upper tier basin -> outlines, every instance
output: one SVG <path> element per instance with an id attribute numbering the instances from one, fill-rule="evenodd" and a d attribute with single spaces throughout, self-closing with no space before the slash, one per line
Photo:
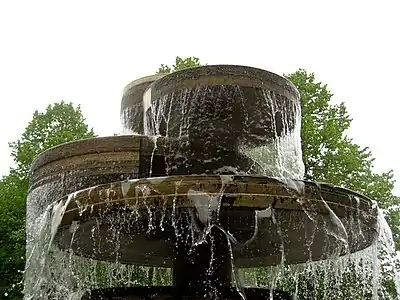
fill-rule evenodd
<path id="1" fill-rule="evenodd" d="M 301 162 L 301 149 L 299 137 L 300 121 L 300 110 L 299 93 L 292 83 L 279 75 L 260 69 L 242 66 L 222 65 L 213 65 L 187 69 L 166 75 L 156 75 L 144 77 L 129 84 L 125 89 L 121 104 L 121 116 L 125 130 L 139 134 L 168 137 L 170 144 L 170 169 L 173 174 L 192 174 L 233 172 L 245 174 L 253 173 L 270 176 L 278 176 L 279 171 L 284 177 L 301 178 L 304 168 Z M 280 170 L 273 169 L 279 164 Z M 250 158 L 252 163 L 244 162 Z M 240 165 L 242 161 L 246 166 Z"/>

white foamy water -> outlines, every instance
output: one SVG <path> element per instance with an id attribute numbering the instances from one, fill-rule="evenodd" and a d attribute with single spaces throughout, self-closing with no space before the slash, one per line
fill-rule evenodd
<path id="1" fill-rule="evenodd" d="M 346 296 L 357 295 L 366 299 L 381 299 L 383 294 L 389 300 L 388 282 L 392 280 L 395 289 L 399 289 L 398 268 L 399 258 L 395 250 L 390 230 L 380 210 L 378 215 L 379 237 L 368 249 L 338 257 L 341 251 L 346 251 L 347 227 L 331 210 L 327 217 L 327 225 L 323 227 L 326 237 L 334 237 L 336 247 L 327 260 L 296 265 L 287 265 L 285 256 L 287 251 L 283 245 L 287 233 L 283 231 L 279 212 L 275 212 L 271 207 L 255 212 L 255 220 L 252 237 L 246 241 L 237 241 L 236 233 L 224 229 L 219 223 L 221 201 L 226 185 L 233 184 L 231 177 L 222 176 L 219 193 L 209 195 L 207 190 L 190 190 L 187 196 L 192 202 L 196 216 L 203 225 L 197 228 L 197 233 L 192 231 L 193 247 L 206 242 L 206 235 L 215 226 L 225 233 L 229 247 L 233 270 L 233 282 L 237 287 L 238 293 L 242 293 L 242 286 L 253 286 L 296 291 L 301 299 L 341 299 Z M 120 232 L 129 222 L 128 218 L 136 218 L 137 222 L 143 222 L 140 216 L 144 213 L 148 216 L 143 226 L 149 235 L 159 227 L 157 220 L 163 220 L 163 226 L 175 227 L 175 236 L 181 236 L 182 228 L 175 223 L 183 216 L 178 211 L 177 202 L 173 201 L 175 213 L 166 218 L 169 208 L 159 209 L 163 215 L 156 217 L 155 210 L 149 197 L 153 193 L 157 193 L 156 186 L 166 179 L 154 180 L 155 185 L 141 183 L 137 180 L 126 181 L 123 185 L 123 198 L 130 203 L 129 190 L 134 190 L 137 196 L 144 201 L 141 205 L 145 209 L 139 214 L 139 206 L 129 205 L 124 213 L 108 216 L 106 212 L 103 217 L 97 218 L 98 224 L 110 224 L 108 240 L 115 246 L 115 262 L 111 263 L 92 260 L 74 255 L 74 250 L 59 251 L 54 244 L 54 233 L 59 227 L 67 203 L 75 201 L 75 193 L 46 207 L 42 213 L 32 220 L 28 249 L 25 288 L 26 299 L 54 299 L 55 295 L 62 297 L 75 297 L 91 289 L 118 286 L 131 286 L 137 284 L 143 285 L 164 283 L 171 284 L 171 274 L 163 268 L 155 268 L 150 272 L 147 267 L 125 265 L 119 262 L 118 250 L 121 244 Z M 235 265 L 237 250 L 257 242 L 262 235 L 268 220 L 272 220 L 282 241 L 280 252 L 282 256 L 281 263 L 275 267 L 243 269 L 237 274 L 238 270 Z M 303 214 L 318 226 L 318 214 Z M 112 191 L 99 191 L 103 196 L 103 200 L 111 199 Z M 98 240 L 96 225 L 92 231 L 92 240 Z M 70 230 L 76 232 L 79 228 L 79 223 L 72 223 Z M 176 181 L 176 195 L 180 194 L 181 183 Z M 92 210 L 80 202 L 82 212 Z M 92 187 L 85 193 L 95 193 Z M 315 241 L 311 238 L 309 242 L 311 248 Z M 102 253 L 102 248 L 98 248 L 96 254 Z M 357 231 L 361 230 L 354 221 Z M 34 192 L 29 197 L 34 197 Z"/>
<path id="2" fill-rule="evenodd" d="M 249 158 L 253 164 L 249 169 L 244 170 L 235 165 L 221 166 L 217 173 L 256 174 L 273 177 L 284 183 L 292 196 L 291 205 L 298 205 L 291 211 L 277 208 L 276 203 L 283 200 L 274 198 L 273 192 L 265 198 L 267 205 L 262 208 L 254 208 L 254 212 L 248 219 L 240 218 L 230 227 L 222 224 L 223 216 L 229 210 L 224 202 L 228 190 L 236 185 L 233 175 L 221 175 L 216 187 L 193 186 L 182 193 L 186 185 L 183 179 L 173 184 L 174 193 L 165 196 L 165 183 L 167 177 L 158 178 L 145 182 L 136 179 L 122 182 L 120 186 L 121 194 L 120 209 L 112 212 L 109 207 L 116 202 L 114 186 L 101 189 L 94 187 L 79 192 L 87 195 L 87 200 L 95 195 L 106 205 L 101 209 L 85 202 L 85 198 L 77 198 L 78 191 L 69 195 L 58 195 L 57 191 L 61 189 L 69 175 L 54 183 L 47 183 L 31 191 L 27 201 L 27 260 L 25 274 L 25 299 L 65 299 L 78 300 L 88 291 L 101 288 L 146 285 L 172 285 L 171 270 L 167 267 L 150 267 L 137 264 L 129 265 L 122 261 L 126 245 L 135 235 L 145 234 L 152 238 L 169 234 L 166 242 L 172 245 L 174 241 L 184 241 L 190 244 L 190 251 L 201 245 L 209 245 L 211 253 L 209 272 L 213 270 L 219 258 L 213 251 L 216 246 L 211 231 L 216 229 L 226 238 L 232 270 L 232 283 L 241 298 L 245 299 L 243 287 L 255 286 L 296 292 L 299 299 L 309 300 L 356 299 L 390 299 L 395 291 L 400 292 L 399 271 L 399 256 L 395 250 L 392 235 L 382 211 L 378 210 L 378 237 L 371 246 L 355 253 L 350 253 L 351 247 L 368 239 L 368 229 L 361 223 L 364 218 L 359 199 L 354 196 L 353 211 L 346 218 L 335 213 L 335 207 L 321 196 L 314 196 L 313 202 L 307 198 L 305 184 L 297 179 L 303 179 L 304 169 L 302 159 L 300 133 L 301 115 L 299 103 L 293 102 L 287 110 L 279 109 L 277 96 L 264 90 L 263 95 L 275 136 L 240 140 L 237 149 L 244 158 Z M 194 91 L 184 90 L 173 95 L 172 100 L 167 96 L 153 101 L 150 87 L 143 95 L 143 122 L 145 134 L 152 137 L 154 144 L 153 157 L 157 149 L 157 139 L 163 134 L 168 138 L 173 132 L 178 140 L 187 141 L 190 136 L 193 114 L 189 112 L 191 97 L 206 95 L 207 87 L 196 87 Z M 82 220 L 74 221 L 65 229 L 61 224 L 70 204 L 76 204 L 79 217 L 93 216 L 87 221 L 92 225 L 86 225 Z M 85 247 L 91 247 L 94 257 L 100 257 L 109 251 L 109 262 L 82 257 L 79 242 L 81 234 L 85 234 Z M 238 268 L 244 255 L 259 261 L 260 267 Z M 131 246 L 143 253 L 142 262 L 155 255 L 144 245 L 132 242 Z M 295 250 L 304 252 L 305 261 L 298 264 L 290 265 Z M 279 112 L 282 116 L 284 135 L 278 136 L 275 119 Z M 239 87 L 235 87 L 236 100 L 245 105 L 246 100 Z M 313 261 L 315 253 L 319 251 L 321 246 L 326 256 L 322 261 Z M 61 233 L 70 237 L 70 246 L 63 244 L 64 249 L 60 250 L 60 240 L 64 237 Z M 262 257 L 259 253 L 271 251 L 276 266 L 272 266 L 268 256 Z M 305 248 L 291 249 L 291 243 L 295 244 L 301 240 Z M 246 115 L 243 124 L 249 128 L 253 117 Z M 286 123 L 289 111 L 294 119 L 294 124 Z M 210 123 L 217 136 L 221 133 L 215 123 Z M 185 159 L 186 153 L 174 153 L 174 157 Z M 207 157 L 208 162 L 217 162 L 219 157 L 216 153 L 214 158 Z M 122 118 L 129 118 L 131 113 L 127 108 Z M 219 92 L 223 94 L 227 90 L 222 86 Z M 180 124 L 170 122 L 173 116 Z M 274 237 L 274 241 L 268 241 L 267 237 Z M 180 109 L 173 111 L 174 105 Z M 248 198 L 244 203 L 252 203 Z M 150 170 L 152 174 L 152 158 Z"/>
<path id="3" fill-rule="evenodd" d="M 257 169 L 257 174 L 278 178 L 282 180 L 291 179 L 302 179 L 304 175 L 304 165 L 302 159 L 300 132 L 301 128 L 301 112 L 300 103 L 295 101 L 288 101 L 286 110 L 282 110 L 278 104 L 282 100 L 277 98 L 275 93 L 263 90 L 262 95 L 266 113 L 263 118 L 272 124 L 270 130 L 274 137 L 266 137 L 248 132 L 252 139 L 242 138 L 237 146 L 237 151 L 253 161 L 253 167 Z M 189 139 L 193 128 L 197 126 L 193 119 L 191 109 L 200 109 L 198 118 L 202 118 L 201 106 L 191 106 L 192 97 L 196 97 L 197 101 L 202 101 L 209 98 L 209 88 L 201 86 L 173 93 L 156 99 L 152 99 L 152 85 L 143 94 L 144 120 L 144 134 L 148 136 L 157 136 L 162 135 L 180 140 Z M 221 166 L 218 171 L 244 175 L 252 170 L 237 170 L 236 166 Z M 236 85 L 234 93 L 236 97 L 235 101 L 245 107 L 247 100 L 243 94 L 240 87 Z M 221 128 L 215 127 L 215 121 L 206 123 L 202 126 L 209 127 L 210 132 L 215 131 L 215 135 L 221 134 Z M 250 127 L 253 121 L 251 116 L 246 115 L 243 121 L 244 131 L 246 126 Z M 226 86 L 222 85 L 213 93 L 226 93 Z M 281 128 L 277 128 L 277 123 L 281 122 L 276 119 L 277 114 L 282 121 Z M 287 122 L 288 119 L 293 120 L 293 124 Z M 284 133 L 281 137 L 277 131 Z M 213 157 L 206 159 L 212 161 Z M 205 115 L 210 113 L 206 110 Z"/>
<path id="4" fill-rule="evenodd" d="M 343 256 L 332 255 L 330 259 L 314 262 L 310 261 L 304 264 L 279 266 L 275 267 L 247 269 L 242 269 L 240 273 L 243 284 L 249 286 L 271 288 L 272 284 L 276 288 L 281 289 L 296 290 L 299 299 L 324 299 L 328 300 L 335 299 L 398 299 L 400 283 L 399 276 L 399 255 L 395 250 L 392 236 L 390 230 L 381 210 L 379 210 L 378 219 L 379 229 L 379 238 L 369 247 L 363 250 Z"/>
<path id="5" fill-rule="evenodd" d="M 80 226 L 80 222 L 73 222 L 68 230 L 73 236 L 70 247 L 61 251 L 55 243 L 56 235 L 68 204 L 74 201 L 79 206 L 79 214 L 91 209 L 86 205 L 79 203 L 75 198 L 76 192 L 61 200 L 56 200 L 47 206 L 41 207 L 44 212 L 40 212 L 41 198 L 51 191 L 55 186 L 51 184 L 47 184 L 31 192 L 28 197 L 27 234 L 27 260 L 25 272 L 24 289 L 25 299 L 43 299 L 47 300 L 54 299 L 80 299 L 84 293 L 93 289 L 124 286 L 164 284 L 171 284 L 171 272 L 164 268 L 153 268 L 153 278 L 148 278 L 149 267 L 122 264 L 118 259 L 118 251 L 120 243 L 119 234 L 126 217 L 134 217 L 135 211 L 130 210 L 129 215 L 115 216 L 109 220 L 107 214 L 95 220 L 98 225 L 103 223 L 115 225 L 109 227 L 109 241 L 115 245 L 116 262 L 104 262 L 75 255 L 72 246 L 75 234 Z M 98 227 L 94 226 L 91 233 L 93 240 L 98 240 Z M 94 254 L 100 254 L 102 250 L 101 245 L 97 245 L 101 248 L 94 249 Z M 106 199 L 110 197 L 110 193 L 100 192 Z M 88 188 L 87 195 L 93 193 L 93 188 Z M 132 179 L 131 183 L 126 183 L 125 188 L 136 181 Z M 32 205 L 36 210 L 28 208 Z"/>
<path id="6" fill-rule="evenodd" d="M 262 167 L 262 175 L 278 178 L 285 181 L 288 179 L 303 179 L 305 170 L 302 158 L 301 140 L 300 136 L 301 130 L 301 111 L 300 104 L 295 102 L 291 103 L 290 112 L 295 121 L 293 130 L 290 128 L 286 121 L 283 125 L 284 131 L 289 133 L 283 136 L 278 136 L 276 127 L 275 116 L 278 112 L 282 114 L 282 119 L 285 120 L 289 117 L 287 111 L 283 111 L 276 107 L 276 100 L 273 94 L 265 92 L 263 94 L 265 100 L 268 104 L 274 122 L 272 122 L 272 129 L 275 133 L 275 138 L 266 140 L 263 146 L 251 147 L 245 145 L 241 146 L 241 151 L 253 159 L 256 163 Z"/>

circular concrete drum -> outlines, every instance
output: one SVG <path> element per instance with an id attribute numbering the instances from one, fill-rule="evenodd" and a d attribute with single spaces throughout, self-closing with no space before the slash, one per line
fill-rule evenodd
<path id="1" fill-rule="evenodd" d="M 186 69 L 166 75 L 152 83 L 143 94 L 144 134 L 167 136 L 170 140 L 170 152 L 180 155 L 170 155 L 168 162 L 171 166 L 170 174 L 179 175 L 186 174 L 221 173 L 229 169 L 248 174 L 264 174 L 260 165 L 254 162 L 248 163 L 249 159 L 246 154 L 254 149 L 268 145 L 279 137 L 284 137 L 292 134 L 298 122 L 300 111 L 299 93 L 292 83 L 280 76 L 261 69 L 239 66 L 219 65 Z M 132 117 L 136 114 L 137 108 L 132 110 Z"/>

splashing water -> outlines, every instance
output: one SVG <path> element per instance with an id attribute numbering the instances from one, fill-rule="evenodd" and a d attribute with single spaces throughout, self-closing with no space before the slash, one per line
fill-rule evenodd
<path id="1" fill-rule="evenodd" d="M 123 257 L 127 244 L 138 247 L 136 237 L 144 232 L 148 238 L 170 234 L 165 243 L 181 242 L 190 243 L 190 251 L 208 244 L 211 250 L 210 273 L 215 268 L 218 257 L 213 251 L 216 246 L 208 238 L 215 228 L 222 234 L 227 243 L 232 273 L 232 284 L 241 299 L 246 299 L 243 287 L 255 286 L 296 292 L 299 299 L 393 299 L 392 294 L 400 295 L 399 256 L 395 250 L 392 235 L 382 211 L 378 209 L 378 227 L 379 237 L 369 248 L 350 254 L 350 245 L 364 242 L 368 231 L 361 223 L 360 199 L 350 197 L 356 210 L 347 219 L 338 216 L 332 203 L 320 196 L 310 200 L 306 196 L 307 188 L 302 180 L 305 169 L 302 160 L 300 133 L 301 115 L 299 102 L 286 103 L 271 91 L 261 90 L 260 95 L 264 109 L 251 115 L 246 111 L 247 99 L 240 87 L 220 85 L 218 92 L 239 103 L 244 117 L 241 124 L 246 134 L 236 139 L 234 160 L 230 157 L 221 163 L 217 153 L 204 151 L 211 143 L 221 142 L 225 147 L 215 148 L 218 154 L 226 152 L 234 129 L 227 126 L 229 119 L 221 120 L 195 103 L 209 103 L 209 90 L 203 86 L 183 90 L 154 99 L 151 86 L 143 95 L 143 126 L 145 135 L 152 137 L 154 144 L 150 167 L 151 174 L 154 155 L 157 149 L 157 139 L 161 136 L 168 137 L 173 142 L 171 157 L 166 157 L 167 170 L 175 171 L 172 165 L 183 159 L 183 167 L 199 164 L 207 166 L 195 174 L 221 174 L 217 187 L 197 185 L 183 192 L 185 180 L 176 181 L 173 186 L 174 191 L 168 196 L 162 188 L 165 178 L 157 178 L 145 182 L 135 179 L 120 183 L 121 199 L 115 197 L 115 190 L 112 185 L 104 189 L 94 187 L 72 193 L 68 196 L 57 194 L 68 178 L 44 184 L 31 190 L 27 202 L 27 260 L 25 274 L 25 299 L 80 299 L 88 291 L 107 287 L 147 285 L 172 285 L 172 274 L 167 259 L 157 262 L 161 267 L 148 267 L 156 250 L 140 245 L 145 253 L 142 257 L 143 265 L 126 265 Z M 237 185 L 233 175 L 262 175 L 272 177 L 284 184 L 296 208 L 290 211 L 282 208 L 274 195 L 265 195 L 266 206 L 254 209 L 251 220 L 226 225 L 226 215 L 231 212 L 226 203 L 231 195 L 230 188 Z M 251 120 L 266 111 L 269 115 L 260 119 L 270 121 L 273 135 L 256 135 Z M 67 229 L 62 221 L 72 204 L 77 206 L 79 217 L 93 216 L 88 228 L 82 220 L 72 222 Z M 297 249 L 291 249 L 291 243 L 305 243 L 305 261 L 290 266 L 291 260 Z M 253 259 L 259 259 L 263 267 L 239 268 L 244 253 Z M 207 137 L 195 128 L 206 114 L 211 121 L 207 124 L 210 131 L 216 133 Z M 108 250 L 111 261 L 96 260 L 87 255 L 83 257 L 84 247 L 91 247 L 95 256 L 102 257 Z M 104 204 L 102 210 L 76 196 L 87 192 L 86 200 L 97 196 Z M 326 254 L 323 261 L 313 261 L 319 246 L 323 247 Z M 60 240 L 70 237 L 70 245 L 60 249 Z M 123 203 L 118 210 L 112 210 L 118 199 Z M 82 234 L 89 238 L 86 244 L 79 243 Z M 198 135 L 205 143 L 199 147 L 195 142 Z M 270 257 L 260 258 L 262 252 L 271 251 Z M 198 151 L 190 152 L 187 145 L 198 147 Z M 211 172 L 208 164 L 220 166 Z M 294 115 L 294 122 L 290 124 L 288 114 Z M 222 109 L 216 101 L 215 111 Z M 124 119 L 132 113 L 126 109 Z M 271 257 L 275 258 L 276 262 L 267 261 Z M 276 237 L 270 242 L 267 237 Z M 248 200 L 241 194 L 243 202 Z M 53 199 L 49 203 L 42 199 Z M 295 236 L 299 231 L 303 236 Z M 106 227 L 107 235 L 102 234 Z"/>
<path id="2" fill-rule="evenodd" d="M 251 285 L 276 289 L 297 291 L 299 299 L 341 299 L 358 295 L 364 299 L 379 299 L 383 295 L 389 300 L 388 281 L 393 280 L 395 289 L 399 288 L 397 267 L 399 257 L 394 250 L 394 245 L 390 230 L 380 210 L 378 216 L 380 233 L 379 238 L 371 247 L 356 253 L 338 257 L 340 247 L 332 250 L 327 260 L 316 262 L 310 261 L 297 265 L 286 265 L 287 249 L 283 246 L 288 234 L 283 230 L 283 220 L 279 209 L 271 207 L 255 212 L 255 221 L 251 237 L 244 241 L 238 240 L 235 231 L 226 230 L 220 223 L 221 198 L 225 195 L 227 186 L 232 183 L 232 176 L 221 176 L 219 191 L 215 194 L 205 190 L 189 190 L 186 198 L 191 199 L 196 218 L 202 224 L 198 229 L 202 234 L 192 236 L 192 247 L 206 243 L 206 236 L 215 225 L 224 232 L 229 246 L 233 273 L 232 282 L 243 297 L 242 287 Z M 54 233 L 58 228 L 68 203 L 79 202 L 74 193 L 64 200 L 56 201 L 47 207 L 35 220 L 30 235 L 26 273 L 25 290 L 26 299 L 51 299 L 55 296 L 76 295 L 81 295 L 86 291 L 102 287 L 124 286 L 158 284 L 162 283 L 171 284 L 171 272 L 161 268 L 154 268 L 151 273 L 149 267 L 129 266 L 119 262 L 118 250 L 122 247 L 119 233 L 132 224 L 132 215 L 139 214 L 134 219 L 150 234 L 158 230 L 157 221 L 162 219 L 164 228 L 175 227 L 175 235 L 182 236 L 182 230 L 179 225 L 167 224 L 176 222 L 183 217 L 182 213 L 171 217 L 159 216 L 151 211 L 150 196 L 155 193 L 162 194 L 154 188 L 164 180 L 156 178 L 155 185 L 150 184 L 144 185 L 137 180 L 124 182 L 122 196 L 130 208 L 117 214 L 110 215 L 105 211 L 95 219 L 98 225 L 109 224 L 108 243 L 114 245 L 115 263 L 102 262 L 74 255 L 73 236 L 70 249 L 60 251 L 54 244 Z M 248 269 L 236 269 L 235 263 L 238 250 L 257 242 L 272 221 L 276 226 L 281 242 L 281 262 L 278 266 Z M 331 236 L 337 241 L 334 245 L 343 245 L 344 249 L 348 249 L 343 240 L 347 238 L 346 231 L 347 225 L 342 223 L 331 209 L 325 220 L 328 224 L 324 227 L 325 237 Z M 145 205 L 148 216 L 146 225 L 138 207 L 129 205 L 129 192 L 133 188 L 137 195 L 149 200 Z M 322 216 L 304 213 L 305 217 L 311 220 L 318 227 Z M 94 241 L 100 239 L 95 225 L 91 234 Z M 112 190 L 100 192 L 111 202 Z M 80 211 L 90 211 L 86 204 L 80 203 Z M 182 187 L 182 182 L 176 182 L 176 195 Z M 80 225 L 75 223 L 71 225 L 70 231 L 76 231 Z M 99 243 L 97 253 L 104 251 Z M 306 203 L 299 201 L 307 212 Z M 313 245 L 313 240 L 309 238 L 310 250 Z M 209 268 L 213 268 L 213 260 L 218 258 L 214 256 Z M 91 188 L 86 193 L 97 193 Z M 193 220 L 193 215 L 188 214 L 188 218 Z M 30 197 L 34 197 L 36 193 L 31 193 Z M 162 214 L 168 214 L 167 208 Z M 175 207 L 179 203 L 175 200 Z M 189 222 L 194 225 L 198 222 Z"/>
<path id="3" fill-rule="evenodd" d="M 108 242 L 115 245 L 115 262 L 103 262 L 75 255 L 72 245 L 74 237 L 71 241 L 71 246 L 62 252 L 54 243 L 54 233 L 60 226 L 59 218 L 63 217 L 65 210 L 59 208 L 64 208 L 67 203 L 62 201 L 55 201 L 46 208 L 44 212 L 37 217 L 35 223 L 31 225 L 30 238 L 27 242 L 27 263 L 25 273 L 25 299 L 66 299 L 63 297 L 72 297 L 70 299 L 80 299 L 85 292 L 95 289 L 109 287 L 140 285 L 170 284 L 172 279 L 169 270 L 162 268 L 154 268 L 154 277 L 150 281 L 147 277 L 150 268 L 146 267 L 125 265 L 118 261 L 118 251 L 120 244 L 119 233 L 126 222 L 126 218 L 133 214 L 113 215 L 111 219 L 107 219 L 108 215 L 100 216 L 96 219 L 97 224 L 110 224 Z M 95 240 L 99 240 L 95 226 L 91 233 Z M 69 231 L 75 231 L 79 228 L 79 224 L 73 223 Z M 99 253 L 103 251 L 100 243 L 94 253 Z M 67 202 L 74 201 L 73 195 L 69 195 Z M 32 194 L 30 201 L 37 201 Z M 148 223 L 149 231 L 153 223 Z"/>
<path id="4" fill-rule="evenodd" d="M 295 291 L 302 290 L 299 286 L 301 274 L 313 274 L 314 299 L 334 299 L 333 295 L 339 296 L 342 285 L 351 280 L 347 278 L 353 269 L 363 280 L 363 296 L 370 292 L 373 298 L 377 298 L 379 293 L 383 293 L 381 286 L 382 274 L 389 269 L 382 270 L 378 264 L 381 258 L 378 251 L 374 249 L 392 239 L 390 231 L 384 218 L 378 217 L 380 230 L 379 241 L 368 249 L 355 254 L 349 254 L 348 234 L 341 220 L 322 198 L 321 202 L 328 212 L 328 217 L 323 220 L 323 224 L 326 235 L 334 238 L 338 242 L 329 252 L 329 260 L 321 262 L 311 262 L 312 253 L 311 249 L 315 236 L 315 228 L 307 237 L 310 261 L 302 266 L 290 267 L 284 265 L 284 251 L 282 242 L 282 264 L 279 272 L 274 272 L 276 278 L 270 279 L 277 284 L 288 277 L 288 272 L 294 272 L 292 281 L 296 283 Z M 259 174 L 276 178 L 286 184 L 292 190 L 299 195 L 299 203 L 304 193 L 304 183 L 291 179 L 303 179 L 304 167 L 302 160 L 300 133 L 301 115 L 299 103 L 293 102 L 288 110 L 283 110 L 276 105 L 277 99 L 275 93 L 263 91 L 263 97 L 273 120 L 272 128 L 275 133 L 273 138 L 263 138 L 261 144 L 258 140 L 254 145 L 244 140 L 239 145 L 239 151 L 247 157 L 251 158 Z M 144 118 L 145 134 L 150 135 L 160 134 L 163 127 L 167 129 L 164 136 L 171 136 L 170 126 L 172 98 L 175 106 L 181 104 L 180 125 L 178 138 L 182 139 L 190 137 L 190 127 L 195 125 L 188 113 L 188 103 L 194 95 L 205 103 L 207 96 L 207 87 L 196 87 L 194 91 L 185 90 L 180 94 L 168 95 L 155 100 L 151 98 L 151 86 L 143 99 L 145 110 Z M 207 192 L 191 191 L 189 198 L 196 199 L 194 204 L 202 222 L 208 222 L 210 218 L 210 206 L 206 207 L 205 203 L 217 203 L 217 196 L 209 196 Z M 274 219 L 273 208 L 269 207 L 265 210 L 256 212 L 254 234 L 245 244 L 249 244 L 256 240 L 264 218 L 269 217 Z M 295 113 L 295 124 L 291 130 L 289 124 L 283 121 L 283 131 L 288 133 L 280 137 L 276 126 L 275 117 L 278 113 L 282 114 L 282 120 L 287 120 L 286 113 Z M 316 228 L 320 216 L 312 215 L 313 211 L 303 208 L 304 212 Z M 243 105 L 247 102 L 240 91 L 240 87 L 236 87 L 236 101 L 242 101 Z M 235 166 L 223 166 L 222 170 L 238 174 L 242 173 Z M 318 282 L 321 272 L 324 274 L 323 297 L 321 295 Z M 360 239 L 364 238 L 360 224 L 358 223 L 358 232 Z M 394 247 L 385 246 L 387 252 L 395 253 Z M 396 290 L 399 285 L 399 280 L 395 279 Z M 390 232 L 382 239 L 382 232 Z M 222 94 L 227 87 L 220 86 Z M 247 115 L 244 125 L 250 120 Z M 312 294 L 308 291 L 305 300 Z M 372 286 L 367 288 L 368 282 L 372 282 Z M 347 253 L 344 258 L 338 256 Z M 372 274 L 372 281 L 367 278 Z M 279 224 L 279 219 L 273 221 Z M 284 239 L 283 233 L 279 235 Z M 198 207 L 204 207 L 203 211 Z"/>
<path id="5" fill-rule="evenodd" d="M 272 122 L 275 135 L 273 139 L 267 140 L 266 139 L 263 145 L 256 147 L 250 147 L 245 145 L 241 146 L 241 151 L 245 154 L 253 159 L 255 163 L 256 163 L 262 167 L 261 175 L 269 176 L 278 178 L 286 182 L 287 179 L 302 179 L 304 175 L 304 166 L 302 156 L 300 133 L 301 129 L 301 113 L 299 104 L 296 102 L 291 103 L 292 107 L 288 110 L 295 115 L 295 123 L 293 131 L 289 129 L 289 124 L 284 123 L 284 132 L 288 132 L 288 134 L 280 137 L 277 132 L 275 117 L 278 113 L 283 114 L 282 119 L 285 120 L 289 118 L 286 115 L 288 111 L 281 111 L 275 104 L 277 100 L 273 93 L 268 93 L 264 91 L 263 95 L 274 121 Z"/>
<path id="6" fill-rule="evenodd" d="M 304 167 L 302 156 L 300 135 L 301 117 L 300 103 L 293 101 L 286 101 L 272 91 L 260 90 L 258 101 L 262 102 L 263 110 L 269 114 L 257 116 L 262 120 L 273 126 L 268 129 L 269 135 L 261 135 L 256 133 L 260 128 L 254 128 L 252 117 L 246 110 L 248 99 L 244 95 L 241 87 L 221 85 L 211 92 L 207 86 L 200 86 L 190 89 L 186 89 L 157 98 L 152 97 L 152 85 L 147 89 L 143 96 L 144 118 L 144 134 L 148 136 L 166 136 L 173 140 L 180 141 L 181 145 L 178 149 L 179 154 L 188 160 L 197 160 L 204 164 L 213 162 L 218 164 L 218 153 L 212 152 L 210 156 L 206 153 L 207 144 L 228 144 L 224 146 L 216 146 L 216 151 L 226 151 L 231 147 L 229 143 L 236 127 L 229 125 L 230 119 L 226 118 L 225 122 L 221 120 L 219 115 L 210 116 L 210 105 L 216 111 L 230 106 L 234 107 L 239 106 L 245 118 L 241 122 L 241 129 L 247 133 L 237 138 L 237 153 L 253 162 L 245 167 L 241 167 L 237 165 L 221 165 L 219 169 L 213 172 L 220 173 L 225 172 L 244 175 L 256 173 L 262 175 L 279 178 L 283 180 L 289 179 L 302 179 L 304 174 Z M 190 154 L 190 148 L 186 148 L 198 136 L 204 139 L 203 151 L 198 151 Z M 222 103 L 210 104 L 211 99 L 215 100 L 209 93 L 225 95 L 224 101 L 229 98 L 232 102 L 218 108 Z M 204 122 L 208 127 L 207 136 L 201 132 L 200 126 L 204 126 Z M 192 114 L 197 111 L 196 118 Z M 289 123 L 292 117 L 295 121 Z M 205 115 L 207 119 L 201 120 Z"/>

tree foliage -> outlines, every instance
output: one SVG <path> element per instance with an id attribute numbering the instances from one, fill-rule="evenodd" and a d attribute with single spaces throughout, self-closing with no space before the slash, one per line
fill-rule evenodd
<path id="1" fill-rule="evenodd" d="M 301 96 L 302 118 L 302 130 L 301 135 L 302 141 L 303 159 L 306 169 L 305 178 L 309 180 L 322 181 L 349 188 L 362 193 L 379 202 L 381 207 L 387 208 L 399 201 L 392 193 L 395 183 L 392 170 L 378 175 L 373 170 L 374 157 L 367 147 L 363 148 L 356 144 L 348 137 L 347 133 L 352 121 L 343 102 L 339 104 L 332 104 L 332 94 L 325 85 L 316 81 L 313 73 L 309 73 L 301 69 L 286 77 L 298 88 Z"/>
<path id="2" fill-rule="evenodd" d="M 0 261 L 0 299 L 7 293 L 7 299 L 19 299 L 21 295 L 22 270 L 25 264 L 25 206 L 29 181 L 29 172 L 31 164 L 36 156 L 43 151 L 63 143 L 79 139 L 93 137 L 95 132 L 86 125 L 80 106 L 75 107 L 72 103 L 59 102 L 48 106 L 45 112 L 35 111 L 31 120 L 22 135 L 17 141 L 10 143 L 11 154 L 16 165 L 9 173 L 0 180 Z"/>
<path id="3" fill-rule="evenodd" d="M 165 74 L 193 67 L 201 66 L 201 64 L 199 58 L 195 57 L 190 57 L 182 58 L 178 56 L 177 56 L 175 60 L 175 64 L 171 66 L 173 67 L 163 64 L 162 63 L 157 73 L 158 74 Z"/>
<path id="4" fill-rule="evenodd" d="M 400 216 L 397 210 L 391 209 L 400 203 L 400 197 L 393 194 L 395 182 L 392 170 L 379 174 L 374 171 L 373 166 L 374 158 L 367 147 L 362 148 L 347 136 L 347 131 L 350 127 L 352 121 L 343 102 L 339 104 L 332 104 L 332 94 L 326 85 L 316 81 L 314 74 L 301 69 L 285 77 L 287 77 L 297 87 L 300 93 L 302 112 L 302 128 L 301 135 L 302 141 L 303 159 L 306 171 L 305 178 L 311 180 L 327 182 L 354 190 L 376 200 L 381 208 L 389 210 L 387 217 L 394 235 L 397 249 L 400 249 L 400 241 L 399 237 L 400 229 Z"/>
<path id="5" fill-rule="evenodd" d="M 9 144 L 11 149 L 11 155 L 17 165 L 16 170 L 21 177 L 25 178 L 28 176 L 31 163 L 38 154 L 47 149 L 63 143 L 75 140 L 94 136 L 93 130 L 89 130 L 88 126 L 83 122 L 85 121 L 80 106 L 74 107 L 72 103 L 59 102 L 48 106 L 45 112 L 35 111 L 31 120 L 25 130 L 20 139 Z"/>
<path id="6" fill-rule="evenodd" d="M 9 294 L 10 299 L 18 299 L 19 291 L 22 287 L 21 281 L 22 279 L 21 273 L 24 268 L 25 262 L 25 204 L 27 184 L 25 180 L 22 180 L 13 172 L 0 180 L 0 271 L 0 300 L 4 294 Z"/>

